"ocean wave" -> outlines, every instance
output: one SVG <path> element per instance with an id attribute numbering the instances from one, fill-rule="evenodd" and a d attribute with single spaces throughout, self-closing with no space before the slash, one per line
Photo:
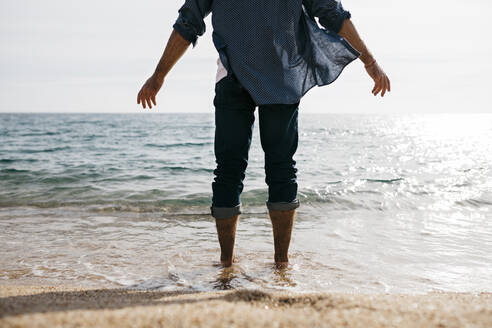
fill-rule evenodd
<path id="1" fill-rule="evenodd" d="M 204 146 L 211 145 L 214 143 L 212 142 L 185 142 L 181 143 L 165 144 L 160 144 L 148 143 L 144 145 L 145 147 L 158 148 L 162 148 L 167 149 L 165 148 L 182 147 L 187 147 Z"/>
<path id="2" fill-rule="evenodd" d="M 75 188 L 71 185 L 73 184 L 89 180 L 91 181 L 95 181 L 103 176 L 103 172 L 96 172 L 62 173 L 55 175 L 47 175 L 45 171 L 24 169 L 7 168 L 5 169 L 0 169 L 0 178 L 1 180 L 17 186 L 24 184 L 26 189 L 31 189 L 37 185 L 40 184 L 44 186 L 49 186 L 58 187 L 63 184 L 68 189 Z M 132 177 L 133 180 L 136 177 Z M 48 193 L 50 190 L 46 190 Z"/>
<path id="3" fill-rule="evenodd" d="M 10 174 L 27 173 L 31 173 L 32 171 L 24 169 L 6 168 L 7 169 L 2 169 L 0 170 L 0 174 Z"/>
<path id="4" fill-rule="evenodd" d="M 402 181 L 405 179 L 403 178 L 396 178 L 392 179 L 364 179 L 365 181 L 370 182 L 386 183 L 390 184 L 396 182 Z"/>
<path id="5" fill-rule="evenodd" d="M 71 114 L 67 115 L 25 115 L 9 114 L 2 117 L 0 136 L 8 135 L 0 146 L 0 205 L 4 208 L 19 206 L 96 208 L 111 211 L 166 211 L 172 208 L 181 213 L 189 207 L 198 206 L 198 212 L 206 210 L 212 199 L 211 184 L 216 161 L 213 150 L 213 112 L 208 114 L 124 115 Z M 474 130 L 470 137 L 456 139 L 453 133 L 448 136 L 429 136 L 429 130 L 413 129 L 424 124 L 438 128 L 442 121 L 424 117 L 396 117 L 309 115 L 302 119 L 303 133 L 296 156 L 298 160 L 299 199 L 305 206 L 321 210 L 348 211 L 352 210 L 387 211 L 391 210 L 414 211 L 433 209 L 464 211 L 490 210 L 492 206 L 490 190 L 492 183 L 490 129 L 492 117 L 479 119 L 463 117 L 473 124 L 479 123 L 488 130 Z M 258 129 L 254 129 L 241 203 L 247 206 L 264 206 L 269 195 L 265 182 L 264 157 Z"/>
<path id="6" fill-rule="evenodd" d="M 178 197 L 175 193 L 162 189 L 155 189 L 143 191 L 134 191 L 124 190 L 108 192 L 103 188 L 89 185 L 73 187 L 58 185 L 48 189 L 32 190 L 28 192 L 22 191 L 12 191 L 0 194 L 0 208 L 19 207 L 55 208 L 68 207 L 77 207 L 84 210 L 108 212 L 151 212 L 182 213 L 191 208 L 199 208 L 199 212 L 206 211 L 211 205 L 212 193 L 201 193 L 189 194 Z M 325 193 L 321 194 L 313 190 L 299 189 L 298 198 L 302 206 L 308 208 L 320 208 L 324 211 L 355 211 L 359 210 L 376 211 L 401 210 L 418 210 L 424 207 L 432 208 L 432 204 L 438 203 L 440 198 L 433 201 L 429 200 L 424 201 L 414 198 L 412 194 L 403 193 L 391 199 L 385 199 L 383 193 L 375 191 L 369 194 L 366 190 Z M 258 207 L 264 207 L 268 197 L 268 189 L 257 189 L 244 192 L 241 196 L 241 203 L 245 208 Z M 449 209 L 475 210 L 479 208 L 492 208 L 492 201 L 484 198 L 472 198 L 455 202 Z"/>
<path id="7" fill-rule="evenodd" d="M 62 131 L 53 132 L 51 131 L 42 131 L 38 132 L 32 132 L 21 134 L 20 133 L 19 137 L 35 137 L 50 136 L 59 135 L 63 133 Z"/>
<path id="8" fill-rule="evenodd" d="M 71 149 L 71 147 L 69 146 L 62 146 L 60 147 L 56 147 L 41 149 L 22 149 L 22 148 L 17 151 L 19 153 L 31 154 L 34 153 L 49 153 L 54 152 L 63 151 Z"/>
<path id="9" fill-rule="evenodd" d="M 163 166 L 159 168 L 160 170 L 179 171 L 198 172 L 212 172 L 215 170 L 211 168 L 195 168 L 180 166 Z"/>
<path id="10" fill-rule="evenodd" d="M 86 208 L 94 206 L 97 210 L 110 211 L 152 212 L 159 211 L 182 211 L 190 207 L 202 207 L 207 208 L 211 205 L 212 193 L 201 193 L 191 194 L 181 197 L 176 197 L 165 190 L 155 189 L 138 192 L 122 191 L 105 193 L 102 189 L 86 186 L 71 188 L 59 186 L 44 192 L 32 192 L 27 195 L 11 193 L 7 195 L 0 195 L 0 207 L 4 208 L 9 207 L 30 206 L 42 208 L 51 208 L 73 206 Z M 356 194 L 352 192 L 345 194 L 328 194 L 322 195 L 310 190 L 300 190 L 298 198 L 301 203 L 306 206 L 322 206 L 327 209 L 340 211 L 349 210 L 383 210 L 379 197 L 365 196 L 363 192 Z M 268 189 L 256 189 L 241 193 L 241 203 L 246 207 L 264 206 L 268 198 Z"/>
<path id="11" fill-rule="evenodd" d="M 472 198 L 470 199 L 461 200 L 456 202 L 455 203 L 455 204 L 460 206 L 467 207 L 471 207 L 478 208 L 486 206 L 492 206 L 492 200 L 480 199 L 482 198 L 476 199 Z"/>
<path id="12" fill-rule="evenodd" d="M 24 162 L 28 163 L 32 163 L 40 161 L 38 159 L 28 158 L 3 158 L 5 159 L 0 159 L 0 164 L 5 164 L 20 163 Z"/>

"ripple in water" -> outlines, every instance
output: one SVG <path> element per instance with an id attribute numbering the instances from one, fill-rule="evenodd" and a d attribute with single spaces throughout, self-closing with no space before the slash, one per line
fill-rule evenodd
<path id="1" fill-rule="evenodd" d="M 300 146 L 296 155 L 301 206 L 298 212 L 291 249 L 291 263 L 287 270 L 277 270 L 273 265 L 272 231 L 264 204 L 267 194 L 264 178 L 263 157 L 256 126 L 242 201 L 244 209 L 238 229 L 236 250 L 239 261 L 229 270 L 218 266 L 219 251 L 214 223 L 209 213 L 214 165 L 213 144 L 213 116 L 208 114 L 124 115 L 34 115 L 0 114 L 0 277 L 2 284 L 41 281 L 45 283 L 74 283 L 95 286 L 116 286 L 141 289 L 186 290 L 221 290 L 241 287 L 301 291 L 389 292 L 463 291 L 492 291 L 492 225 L 491 221 L 492 197 L 492 115 L 412 115 L 406 116 L 300 115 Z"/>

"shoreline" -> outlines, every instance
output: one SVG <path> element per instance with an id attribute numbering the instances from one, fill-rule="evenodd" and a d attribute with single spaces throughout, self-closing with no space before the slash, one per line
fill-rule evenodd
<path id="1" fill-rule="evenodd" d="M 229 327 L 325 327 L 329 326 L 360 327 L 489 327 L 492 322 L 492 293 L 459 293 L 433 292 L 425 294 L 363 294 L 268 292 L 256 290 L 237 290 L 210 292 L 179 292 L 145 291 L 114 288 L 105 289 L 70 286 L 52 286 L 0 285 L 0 327 L 51 327 L 55 326 L 72 327 Z"/>

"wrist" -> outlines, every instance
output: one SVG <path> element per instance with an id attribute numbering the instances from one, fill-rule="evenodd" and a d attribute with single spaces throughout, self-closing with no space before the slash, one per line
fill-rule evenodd
<path id="1" fill-rule="evenodd" d="M 366 68 L 368 68 L 372 66 L 376 63 L 376 61 L 373 57 L 370 61 L 364 62 L 365 69 Z"/>
<path id="2" fill-rule="evenodd" d="M 366 67 L 369 66 L 373 65 L 376 61 L 376 60 L 372 55 L 371 53 L 367 52 L 365 53 L 364 53 L 360 56 L 360 60 L 363 62 Z"/>
<path id="3" fill-rule="evenodd" d="M 161 82 L 164 81 L 166 74 L 163 72 L 155 71 L 153 75 L 153 77 L 157 80 Z"/>

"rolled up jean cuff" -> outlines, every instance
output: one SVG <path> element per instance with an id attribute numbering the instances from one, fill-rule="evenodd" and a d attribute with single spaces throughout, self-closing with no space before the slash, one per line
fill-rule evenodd
<path id="1" fill-rule="evenodd" d="M 212 206 L 210 207 L 211 213 L 212 216 L 217 219 L 225 219 L 242 213 L 241 210 L 241 204 L 236 205 L 238 206 L 232 207 L 218 207 Z"/>
<path id="2" fill-rule="evenodd" d="M 281 211 L 286 211 L 294 209 L 299 207 L 300 203 L 298 199 L 293 200 L 295 201 L 289 202 L 266 202 L 266 207 L 267 205 L 268 210 Z"/>

